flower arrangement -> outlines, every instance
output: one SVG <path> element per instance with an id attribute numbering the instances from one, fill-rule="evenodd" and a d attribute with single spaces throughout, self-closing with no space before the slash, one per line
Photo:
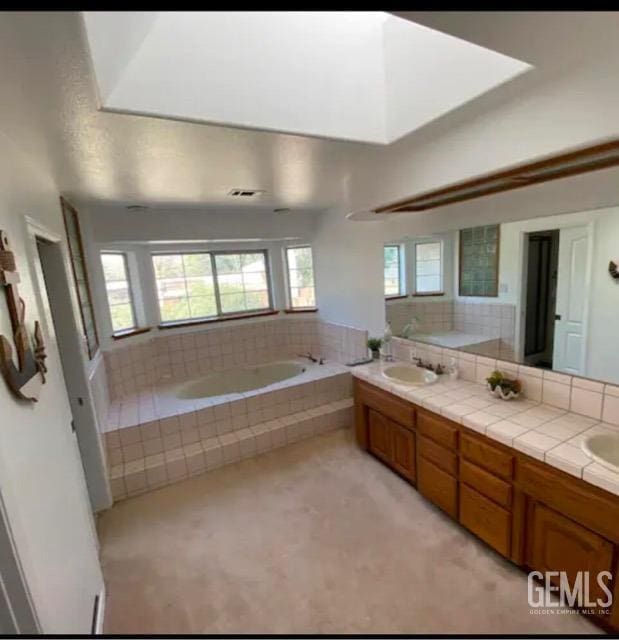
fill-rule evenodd
<path id="1" fill-rule="evenodd" d="M 522 390 L 522 386 L 519 380 L 507 378 L 499 370 L 495 370 L 486 380 L 489 390 L 496 396 L 504 400 L 509 400 L 518 397 Z"/>

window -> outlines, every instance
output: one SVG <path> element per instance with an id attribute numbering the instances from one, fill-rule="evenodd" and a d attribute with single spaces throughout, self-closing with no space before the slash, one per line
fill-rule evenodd
<path id="1" fill-rule="evenodd" d="M 161 317 L 162 323 L 209 318 L 229 314 L 243 313 L 270 309 L 271 302 L 266 255 L 263 251 L 233 253 L 223 252 L 152 255 Z"/>
<path id="2" fill-rule="evenodd" d="M 402 294 L 401 261 L 401 247 L 398 245 L 388 245 L 384 247 L 384 293 L 386 297 L 398 296 Z"/>
<path id="3" fill-rule="evenodd" d="M 430 241 L 432 242 L 420 242 L 415 244 L 415 294 L 420 295 L 443 293 L 442 270 L 442 242 Z"/>
<path id="4" fill-rule="evenodd" d="M 308 246 L 302 247 L 290 247 L 286 249 L 286 260 L 288 275 L 288 281 L 290 305 L 291 309 L 300 308 L 311 308 L 315 307 L 315 294 L 312 249 Z"/>
<path id="5" fill-rule="evenodd" d="M 104 252 L 101 256 L 107 296 L 114 334 L 135 329 L 136 325 L 131 288 L 129 282 L 126 253 L 111 253 Z"/>

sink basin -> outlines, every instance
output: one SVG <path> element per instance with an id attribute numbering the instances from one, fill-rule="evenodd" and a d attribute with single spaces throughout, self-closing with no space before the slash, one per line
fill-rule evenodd
<path id="1" fill-rule="evenodd" d="M 419 367 L 408 365 L 393 365 L 385 368 L 382 373 L 384 377 L 395 382 L 411 385 L 421 385 L 430 384 L 436 381 L 437 377 L 436 373 Z"/>
<path id="2" fill-rule="evenodd" d="M 619 434 L 598 434 L 590 436 L 583 440 L 581 447 L 585 454 L 603 466 L 619 474 Z"/>

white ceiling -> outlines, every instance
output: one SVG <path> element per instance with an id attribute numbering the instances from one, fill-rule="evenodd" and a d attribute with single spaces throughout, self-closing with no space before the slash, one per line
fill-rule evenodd
<path id="1" fill-rule="evenodd" d="M 401 151 L 366 144 L 216 126 L 101 111 L 82 20 L 78 12 L 7 12 L 0 14 L 0 140 L 17 148 L 41 171 L 53 176 L 59 192 L 65 194 L 77 204 L 100 205 L 101 215 L 120 204 L 143 203 L 167 209 L 202 211 L 213 206 L 222 214 L 234 215 L 239 206 L 225 194 L 233 187 L 266 189 L 266 193 L 251 205 L 258 211 L 280 206 L 312 211 L 348 204 L 352 179 L 359 162 L 372 158 L 371 151 L 381 148 L 387 154 Z M 566 70 L 566 66 L 617 53 L 616 21 L 603 14 L 536 15 L 524 14 L 507 19 L 504 14 L 416 14 L 414 19 L 534 64 L 536 69 L 518 79 L 519 89 Z M 444 130 L 454 121 L 475 117 L 492 103 L 492 91 L 441 118 L 437 124 Z M 428 127 L 405 138 L 407 147 L 427 135 Z M 110 67 L 108 73 L 111 79 L 123 69 Z M 128 41 L 119 34 L 113 45 Z M 141 23 L 146 33 L 149 23 Z"/>
<path id="2" fill-rule="evenodd" d="M 84 18 L 103 108 L 110 110 L 371 143 L 388 144 L 527 70 L 531 65 L 504 55 L 383 12 L 168 12 L 84 12 Z"/>

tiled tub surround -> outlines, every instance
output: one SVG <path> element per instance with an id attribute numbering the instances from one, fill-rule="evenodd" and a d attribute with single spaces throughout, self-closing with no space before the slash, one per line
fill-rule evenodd
<path id="1" fill-rule="evenodd" d="M 309 351 L 326 358 L 330 362 L 344 362 L 367 355 L 367 331 L 323 321 L 317 318 L 276 317 L 271 319 L 230 326 L 212 327 L 169 335 L 161 334 L 130 345 L 121 344 L 118 348 L 105 353 L 105 358 L 109 392 L 112 399 L 134 394 L 138 391 L 149 387 L 170 375 L 175 378 L 193 378 L 223 369 L 290 358 Z"/>
<path id="2" fill-rule="evenodd" d="M 513 353 L 515 342 L 515 305 L 492 302 L 477 302 L 457 300 L 421 300 L 413 298 L 402 301 L 388 302 L 386 307 L 387 319 L 391 325 L 394 335 L 399 335 L 414 316 L 420 321 L 416 332 L 424 334 L 435 332 L 441 333 L 455 331 L 466 335 L 478 336 L 477 343 L 482 336 L 488 339 L 482 346 L 475 344 L 474 351 L 510 358 Z"/>
<path id="3" fill-rule="evenodd" d="M 259 454 L 315 434 L 350 425 L 352 421 L 352 380 L 349 369 L 336 363 L 322 365 L 305 363 L 306 371 L 298 376 L 253 391 L 193 400 L 178 400 L 157 387 L 112 401 L 108 430 L 105 435 L 113 496 L 115 500 L 139 494 L 236 461 Z"/>
<path id="4" fill-rule="evenodd" d="M 435 384 L 417 387 L 395 384 L 380 373 L 385 364 L 380 362 L 353 368 L 353 375 L 370 383 L 531 456 L 619 496 L 619 475 L 593 461 L 581 451 L 580 445 L 583 438 L 598 433 L 619 433 L 619 387 L 509 363 L 449 350 L 430 347 L 423 357 L 436 363 L 449 361 L 450 357 L 460 357 L 462 378 L 454 381 L 442 375 Z M 485 385 L 485 378 L 496 368 L 519 377 L 524 383 L 525 396 L 511 401 L 503 401 L 490 395 Z M 408 341 L 399 341 L 405 343 L 398 348 L 399 357 L 409 362 L 404 350 L 410 347 Z"/>

